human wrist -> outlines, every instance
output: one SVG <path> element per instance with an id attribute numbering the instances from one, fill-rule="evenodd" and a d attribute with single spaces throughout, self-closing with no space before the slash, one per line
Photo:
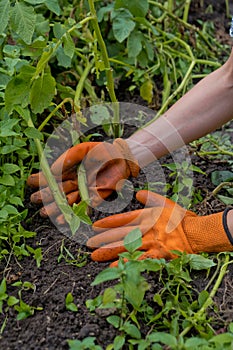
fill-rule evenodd
<path id="1" fill-rule="evenodd" d="M 233 209 L 229 208 L 226 208 L 223 214 L 223 222 L 224 228 L 227 234 L 228 238 L 231 242 L 233 245 Z"/>

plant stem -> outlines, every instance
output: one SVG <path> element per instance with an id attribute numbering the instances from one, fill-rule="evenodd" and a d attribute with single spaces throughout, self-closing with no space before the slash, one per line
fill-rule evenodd
<path id="1" fill-rule="evenodd" d="M 39 131 L 43 130 L 43 129 L 47 124 L 49 121 L 54 115 L 65 103 L 70 102 L 70 103 L 73 107 L 73 100 L 70 98 L 65 98 L 61 103 L 54 108 L 54 109 L 46 118 L 40 125 L 38 128 Z"/>
<path id="2" fill-rule="evenodd" d="M 219 191 L 224 187 L 226 186 L 231 187 L 233 187 L 233 183 L 231 182 L 223 182 L 217 186 L 212 192 L 212 195 L 215 196 L 216 196 Z"/>
<path id="3" fill-rule="evenodd" d="M 91 69 L 93 65 L 93 61 L 91 62 L 88 61 L 85 68 L 80 77 L 80 79 L 76 88 L 76 90 L 74 100 L 74 108 L 76 112 L 80 112 L 80 102 L 81 94 L 83 90 L 84 84 Z"/>
<path id="4" fill-rule="evenodd" d="M 45 156 L 43 148 L 39 139 L 34 139 L 37 149 L 40 161 L 41 168 L 44 175 L 45 176 L 56 203 L 68 224 L 71 222 L 72 217 L 76 216 L 75 215 L 73 211 L 69 205 L 68 204 L 66 198 L 62 192 L 61 192 L 55 179 L 52 173 L 51 172 L 49 165 Z M 28 126 L 33 128 L 36 129 L 31 118 L 31 116 L 28 120 Z"/>
<path id="5" fill-rule="evenodd" d="M 116 102 L 116 106 L 114 106 L 113 124 L 114 134 L 115 138 L 120 136 L 120 129 L 119 122 L 120 124 L 119 113 L 119 108 L 117 99 L 115 94 L 114 83 L 113 74 L 108 55 L 106 46 L 101 33 L 99 25 L 93 0 L 88 0 L 90 10 L 92 18 L 92 22 L 93 26 L 101 53 L 105 69 L 106 76 L 107 82 L 107 88 L 111 101 L 115 104 Z"/>
<path id="6" fill-rule="evenodd" d="M 186 0 L 184 10 L 183 17 L 183 21 L 187 23 L 188 19 L 189 11 L 191 3 L 191 0 Z"/>
<path id="7" fill-rule="evenodd" d="M 202 307 L 198 310 L 193 317 L 194 321 L 198 321 L 206 311 L 207 308 L 213 303 L 213 299 L 221 284 L 224 277 L 227 272 L 227 267 L 230 262 L 230 255 L 228 254 L 226 254 L 225 260 L 223 265 L 222 266 L 217 279 L 208 297 Z M 184 329 L 180 334 L 181 335 L 178 336 L 182 338 L 185 335 L 192 329 L 193 325 L 193 324 Z"/>

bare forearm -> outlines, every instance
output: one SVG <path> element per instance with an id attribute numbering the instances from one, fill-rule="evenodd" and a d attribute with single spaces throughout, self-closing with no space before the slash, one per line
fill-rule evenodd
<path id="1" fill-rule="evenodd" d="M 132 152 L 138 160 L 141 167 L 145 166 L 156 158 L 160 158 L 165 155 L 181 147 L 186 144 L 207 134 L 229 121 L 233 118 L 233 51 L 224 65 L 203 79 L 170 108 L 167 112 L 151 124 L 135 133 L 127 141 Z"/>

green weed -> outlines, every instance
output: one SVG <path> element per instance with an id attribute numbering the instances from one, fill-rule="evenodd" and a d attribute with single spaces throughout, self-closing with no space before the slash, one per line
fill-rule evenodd
<path id="1" fill-rule="evenodd" d="M 99 273 L 92 284 L 93 286 L 114 280 L 114 285 L 105 289 L 102 294 L 91 300 L 87 300 L 86 304 L 90 311 L 105 308 L 112 310 L 112 315 L 107 317 L 107 321 L 117 329 L 119 333 L 114 340 L 113 344 L 107 346 L 108 350 L 112 349 L 116 350 L 126 346 L 130 349 L 152 349 L 161 349 L 166 345 L 170 349 L 191 349 L 193 346 L 198 349 L 219 349 L 221 339 L 229 350 L 233 340 L 232 325 L 229 325 L 229 333 L 216 335 L 213 328 L 214 318 L 209 316 L 208 309 L 211 308 L 214 312 L 213 299 L 219 287 L 226 272 L 227 267 L 230 262 L 230 255 L 219 255 L 217 267 L 214 261 L 201 255 L 178 254 L 178 258 L 168 262 L 163 259 L 158 260 L 154 259 L 138 260 L 142 252 L 136 251 L 141 244 L 140 232 L 133 231 L 124 239 L 124 245 L 128 252 L 120 254 L 118 267 L 105 269 Z M 200 292 L 196 291 L 192 284 L 191 271 L 205 270 L 209 273 L 216 266 L 218 275 L 211 291 L 207 290 L 209 286 Z M 155 288 L 152 303 L 147 301 L 146 294 L 151 288 L 145 273 L 158 278 L 158 284 Z M 140 330 L 142 324 L 148 325 L 148 332 L 143 335 Z"/>

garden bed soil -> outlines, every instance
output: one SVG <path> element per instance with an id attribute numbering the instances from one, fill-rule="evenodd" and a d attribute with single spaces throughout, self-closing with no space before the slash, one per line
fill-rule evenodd
<path id="1" fill-rule="evenodd" d="M 98 273 L 108 266 L 108 263 L 98 263 L 91 261 L 87 248 L 67 238 L 54 227 L 49 220 L 41 218 L 38 213 L 38 208 L 29 202 L 30 191 L 28 188 L 27 199 L 25 205 L 29 211 L 28 217 L 32 220 L 26 224 L 26 228 L 37 232 L 36 237 L 27 243 L 35 248 L 41 247 L 43 251 L 43 259 L 39 268 L 37 267 L 34 259 L 25 257 L 22 261 L 11 261 L 6 274 L 9 285 L 8 290 L 9 294 L 15 294 L 16 288 L 10 286 L 10 282 L 19 280 L 32 282 L 37 288 L 33 291 L 23 291 L 23 300 L 31 305 L 44 308 L 40 311 L 35 311 L 34 315 L 22 321 L 16 321 L 16 313 L 11 308 L 3 335 L 0 338 L 0 348 L 7 350 L 62 350 L 68 349 L 67 339 L 82 339 L 89 336 L 95 336 L 98 344 L 104 348 L 111 343 L 116 335 L 116 330 L 105 320 L 105 316 L 101 314 L 91 314 L 85 306 L 86 300 L 96 297 L 102 291 L 103 285 L 93 287 L 91 284 Z M 204 1 L 204 8 L 200 9 L 200 1 L 192 1 L 190 16 L 193 23 L 198 19 L 210 19 L 214 21 L 216 30 L 215 35 L 222 43 L 231 44 L 228 33 L 230 20 L 225 17 L 225 0 Z M 231 278 L 233 270 L 231 266 L 214 300 L 218 309 L 217 332 L 226 331 L 226 326 L 232 319 L 233 303 Z M 194 175 L 195 187 L 199 188 L 204 197 L 208 196 L 214 187 L 210 179 L 211 171 L 225 169 L 226 163 L 222 160 L 214 160 L 210 162 L 206 159 L 193 155 L 192 162 L 206 172 L 207 176 L 198 173 Z M 70 252 L 76 256 L 78 251 L 82 255 L 88 254 L 87 264 L 81 268 L 68 263 L 63 259 L 59 259 L 63 244 Z M 210 197 L 195 209 L 202 215 L 220 211 L 224 209 L 224 205 L 215 198 Z M 192 273 L 193 283 L 199 292 L 207 285 L 206 272 Z M 65 296 L 71 292 L 78 307 L 78 313 L 67 310 L 65 304 Z M 155 292 L 158 276 L 155 274 L 150 277 L 151 291 L 147 294 L 148 298 Z M 212 5 L 214 12 L 206 14 L 204 10 L 208 5 Z M 135 96 L 131 96 L 134 103 L 142 103 L 140 99 Z M 122 91 L 118 91 L 122 101 L 124 96 Z M 161 159 L 162 163 L 170 161 L 169 157 L 165 159 Z M 0 315 L 0 325 L 4 321 L 4 316 Z M 135 201 L 129 209 L 135 209 Z M 146 325 L 145 330 L 141 329 L 143 335 L 146 331 Z M 127 95 L 126 100 L 130 100 Z"/>

